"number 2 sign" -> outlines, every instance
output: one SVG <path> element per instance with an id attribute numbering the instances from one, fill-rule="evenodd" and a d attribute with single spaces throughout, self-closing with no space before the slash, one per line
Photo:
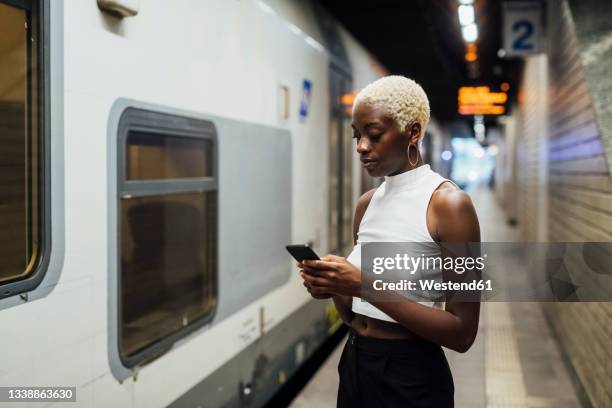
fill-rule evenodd
<path id="1" fill-rule="evenodd" d="M 531 1 L 529 2 L 507 2 L 503 3 L 503 37 L 504 49 L 507 56 L 522 56 L 542 52 L 541 45 L 542 28 L 541 17 L 541 2 Z"/>

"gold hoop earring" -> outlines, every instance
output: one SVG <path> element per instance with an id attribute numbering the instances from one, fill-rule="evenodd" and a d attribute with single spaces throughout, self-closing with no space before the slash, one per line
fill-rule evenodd
<path id="1" fill-rule="evenodd" d="M 410 144 L 408 148 L 408 160 L 411 167 L 415 167 L 418 163 L 419 159 L 419 152 L 418 148 L 416 144 Z M 412 162 L 411 157 L 411 148 L 414 146 L 416 149 L 416 158 L 414 163 Z"/>

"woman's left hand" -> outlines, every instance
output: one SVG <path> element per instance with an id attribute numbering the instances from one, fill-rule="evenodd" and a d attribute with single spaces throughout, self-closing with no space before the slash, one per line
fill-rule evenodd
<path id="1" fill-rule="evenodd" d="M 335 295 L 352 296 L 359 296 L 361 289 L 361 272 L 345 258 L 333 255 L 329 255 L 319 260 L 305 260 L 299 266 L 303 268 L 301 276 L 304 280 L 306 286 L 316 291 L 323 293 L 331 293 Z"/>

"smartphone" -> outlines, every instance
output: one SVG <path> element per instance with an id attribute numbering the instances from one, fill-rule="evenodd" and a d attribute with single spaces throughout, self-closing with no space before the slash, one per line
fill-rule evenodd
<path id="1" fill-rule="evenodd" d="M 301 262 L 304 260 L 319 260 L 319 257 L 314 251 L 311 247 L 306 244 L 301 244 L 297 245 L 287 245 L 286 248 L 289 253 L 299 262 Z"/>

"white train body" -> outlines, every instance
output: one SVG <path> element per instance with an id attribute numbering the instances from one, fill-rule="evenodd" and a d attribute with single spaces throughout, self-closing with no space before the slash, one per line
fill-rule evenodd
<path id="1" fill-rule="evenodd" d="M 219 224 L 218 309 L 210 322 L 175 342 L 171 349 L 134 368 L 120 367 L 113 345 L 117 342 L 116 322 L 112 276 L 116 279 L 117 189 L 117 122 L 123 109 L 133 107 L 210 120 L 222 117 L 241 124 L 276 131 L 289 147 L 290 156 L 278 160 L 290 166 L 290 199 L 287 203 L 290 224 L 283 227 L 291 244 L 312 241 L 316 250 L 325 254 L 331 247 L 329 237 L 330 54 L 308 2 L 271 0 L 208 0 L 142 1 L 138 15 L 121 19 L 101 11 L 94 0 L 53 0 L 50 9 L 50 64 L 52 224 L 53 232 L 49 267 L 41 285 L 27 297 L 17 295 L 0 300 L 1 349 L 0 386 L 77 386 L 77 402 L 65 406 L 100 407 L 160 407 L 172 404 L 246 350 L 251 350 L 277 326 L 296 318 L 295 312 L 314 302 L 305 291 L 291 259 L 285 256 L 284 279 L 245 304 L 224 305 L 223 299 L 237 290 L 246 291 L 251 280 L 223 281 L 224 274 L 263 274 L 256 262 L 246 272 L 229 268 L 232 238 L 224 223 Z M 340 28 L 340 35 L 352 67 L 352 89 L 359 89 L 385 72 L 347 32 Z M 229 138 L 240 141 L 241 135 L 229 135 L 216 123 L 219 147 L 219 193 L 222 197 L 232 160 L 246 159 L 223 157 Z M 251 209 L 251 216 L 257 219 L 259 200 L 247 193 L 235 197 L 233 206 L 220 197 L 219 213 Z M 216 395 L 202 395 L 201 406 L 232 404 L 224 395 L 240 393 L 237 383 L 249 380 L 237 377 Z M 260 232 L 234 223 L 230 233 L 243 236 L 235 244 L 260 240 Z M 300 118 L 299 110 L 305 79 L 313 85 L 307 118 Z M 360 165 L 353 151 L 352 203 L 361 191 Z M 315 349 L 316 344 L 299 344 L 291 349 L 297 366 Z M 282 116 L 283 95 L 278 90 L 284 86 L 289 89 L 288 119 Z M 286 379 L 274 374 L 275 388 Z M 272 218 L 263 220 L 271 226 L 280 221 Z M 263 162 L 277 158 L 253 157 Z M 253 354 L 249 364 L 254 364 L 259 355 Z M 309 322 L 296 322 L 299 329 Z M 325 323 L 324 312 L 318 318 Z"/>

